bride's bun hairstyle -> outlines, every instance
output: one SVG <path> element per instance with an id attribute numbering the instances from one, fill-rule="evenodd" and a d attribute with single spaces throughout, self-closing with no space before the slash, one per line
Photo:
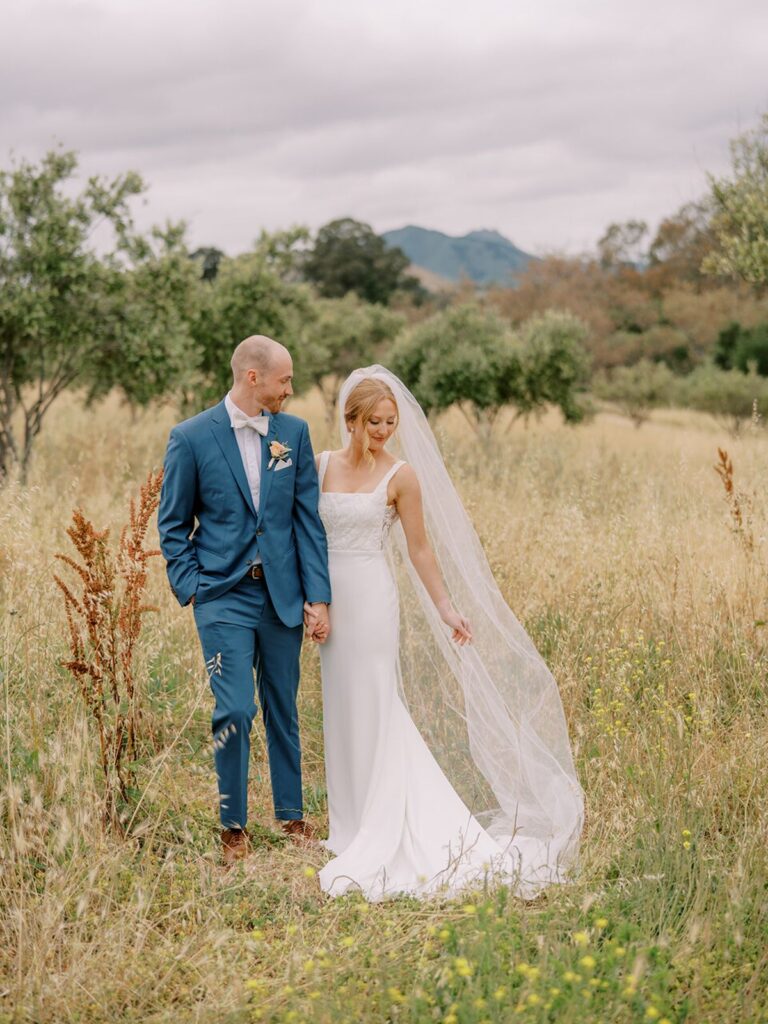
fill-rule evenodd
<path id="1" fill-rule="evenodd" d="M 363 428 L 371 418 L 376 407 L 382 399 L 389 399 L 393 404 L 399 417 L 398 405 L 393 391 L 387 382 L 373 377 L 366 377 L 354 386 L 347 397 L 344 412 L 347 429 L 351 431 L 353 426 L 359 424 Z M 369 440 L 367 431 L 363 429 L 362 434 L 363 455 L 373 468 L 375 464 L 369 450 Z"/>

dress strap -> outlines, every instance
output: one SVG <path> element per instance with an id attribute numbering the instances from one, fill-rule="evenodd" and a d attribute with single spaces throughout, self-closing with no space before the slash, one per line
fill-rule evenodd
<path id="1" fill-rule="evenodd" d="M 385 486 L 400 468 L 405 464 L 405 460 L 400 460 L 395 463 L 379 482 L 374 490 L 376 491 Z"/>
<path id="2" fill-rule="evenodd" d="M 324 451 L 320 453 L 320 458 L 318 474 L 319 491 L 322 491 L 323 482 L 330 456 L 330 451 Z"/>

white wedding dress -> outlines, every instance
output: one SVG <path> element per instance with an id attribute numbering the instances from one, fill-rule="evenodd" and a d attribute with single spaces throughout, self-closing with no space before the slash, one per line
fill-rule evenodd
<path id="1" fill-rule="evenodd" d="M 541 876 L 542 868 L 551 881 L 551 856 L 541 842 L 532 837 L 491 837 L 464 804 L 435 759 L 398 694 L 399 601 L 397 589 L 386 554 L 387 536 L 398 514 L 387 502 L 387 484 L 404 463 L 396 462 L 371 493 L 324 492 L 322 488 L 330 453 L 320 455 L 320 489 L 319 510 L 327 535 L 332 596 L 330 640 L 320 646 L 329 836 L 322 844 L 335 855 L 319 872 L 320 887 L 332 896 L 360 890 L 368 901 L 377 901 L 403 892 L 423 898 L 431 894 L 452 895 L 466 886 L 501 877 L 508 883 Z"/>

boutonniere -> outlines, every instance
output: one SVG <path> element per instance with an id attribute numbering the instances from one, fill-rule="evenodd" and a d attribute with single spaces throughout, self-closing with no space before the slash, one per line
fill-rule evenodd
<path id="1" fill-rule="evenodd" d="M 286 468 L 292 464 L 292 460 L 289 457 L 292 449 L 278 440 L 272 440 L 269 445 L 269 452 L 271 457 L 267 468 L 272 469 L 274 465 L 276 471 Z"/>

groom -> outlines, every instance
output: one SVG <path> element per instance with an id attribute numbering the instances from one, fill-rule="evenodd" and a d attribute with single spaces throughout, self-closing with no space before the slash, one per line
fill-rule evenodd
<path id="1" fill-rule="evenodd" d="M 158 519 L 161 546 L 171 587 L 181 606 L 191 603 L 215 702 L 212 725 L 219 791 L 224 863 L 229 865 L 248 853 L 247 790 L 251 725 L 256 712 L 253 671 L 265 728 L 275 816 L 296 842 L 314 841 L 316 832 L 303 818 L 299 725 L 296 704 L 303 625 L 322 642 L 329 630 L 327 607 L 331 599 L 325 531 L 318 514 L 318 480 L 306 422 L 279 410 L 292 391 L 292 361 L 288 350 L 268 337 L 252 336 L 239 343 L 232 356 L 233 386 L 222 402 L 173 428 L 168 441 Z"/>

